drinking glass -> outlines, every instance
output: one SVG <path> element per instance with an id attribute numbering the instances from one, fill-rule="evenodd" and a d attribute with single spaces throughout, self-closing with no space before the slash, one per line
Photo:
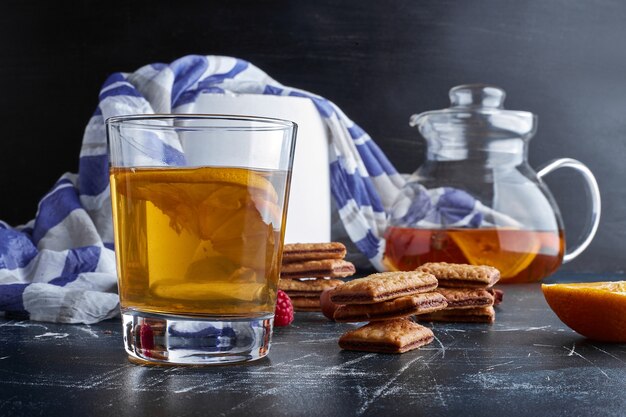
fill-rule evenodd
<path id="1" fill-rule="evenodd" d="M 266 118 L 222 115 L 134 115 L 109 118 L 106 123 L 109 146 L 111 193 L 119 290 L 125 348 L 132 362 L 159 364 L 218 364 L 249 361 L 264 357 L 269 351 L 280 270 L 289 188 L 297 126 L 291 121 Z"/>

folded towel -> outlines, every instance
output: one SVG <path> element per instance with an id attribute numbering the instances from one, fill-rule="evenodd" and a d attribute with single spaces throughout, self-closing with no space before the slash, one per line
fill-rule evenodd
<path id="1" fill-rule="evenodd" d="M 13 228 L 0 221 L 0 311 L 29 315 L 32 320 L 75 323 L 91 323 L 115 316 L 119 309 L 113 248 L 113 236 L 109 190 L 107 146 L 104 122 L 108 117 L 131 114 L 174 113 L 193 113 L 199 94 L 262 94 L 308 98 L 314 103 L 330 133 L 330 156 L 331 190 L 348 236 L 375 267 L 382 270 L 383 234 L 388 224 L 389 212 L 405 182 L 371 138 L 333 103 L 315 94 L 282 85 L 248 62 L 230 57 L 208 56 L 187 56 L 168 64 L 149 64 L 132 73 L 117 73 L 110 76 L 101 89 L 98 107 L 86 127 L 80 156 L 79 175 L 65 173 L 41 201 L 35 219 L 27 224 Z M 449 200 L 452 210 L 438 196 L 446 193 L 425 191 L 431 204 L 427 207 L 410 207 L 411 217 L 422 209 L 424 221 L 439 221 L 438 213 L 452 213 L 468 225 L 475 225 L 481 214 L 475 211 L 475 200 L 468 194 L 460 206 L 455 199 Z"/>

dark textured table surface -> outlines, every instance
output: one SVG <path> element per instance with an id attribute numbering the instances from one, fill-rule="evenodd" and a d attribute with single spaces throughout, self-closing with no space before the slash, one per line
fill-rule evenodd
<path id="1" fill-rule="evenodd" d="M 389 355 L 341 351 L 337 344 L 338 336 L 355 325 L 328 322 L 320 313 L 300 313 L 290 327 L 276 329 L 269 358 L 247 365 L 200 368 L 165 368 L 136 366 L 128 362 L 123 350 L 120 321 L 113 320 L 95 325 L 63 325 L 4 319 L 0 319 L 0 416 L 70 415 L 103 416 L 143 415 L 210 416 L 269 415 L 338 416 L 461 416 L 543 415 L 558 416 L 626 416 L 626 345 L 597 343 L 581 337 L 563 325 L 547 306 L 538 285 L 504 285 L 505 301 L 498 310 L 495 325 L 432 324 L 436 339 L 430 346 L 402 355 Z"/>

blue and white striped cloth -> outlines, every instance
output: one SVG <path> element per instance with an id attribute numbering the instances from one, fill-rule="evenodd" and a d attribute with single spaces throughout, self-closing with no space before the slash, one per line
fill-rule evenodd
<path id="1" fill-rule="evenodd" d="M 200 94 L 259 94 L 306 97 L 312 100 L 327 126 L 331 136 L 330 153 L 331 190 L 347 233 L 356 246 L 378 269 L 382 269 L 383 235 L 391 206 L 404 184 L 404 180 L 369 136 L 330 101 L 311 93 L 282 85 L 248 62 L 230 57 L 210 56 L 187 56 L 168 64 L 153 64 L 145 66 L 133 73 L 117 73 L 110 76 L 101 89 L 98 107 L 86 127 L 80 157 L 79 174 L 64 174 L 40 203 L 36 218 L 24 226 L 12 227 L 0 221 L 0 311 L 28 315 L 33 320 L 76 323 L 93 323 L 117 315 L 119 308 L 116 283 L 108 173 L 107 147 L 104 120 L 113 116 L 133 114 L 172 113 L 194 113 L 196 100 Z M 474 203 L 465 201 L 463 218 L 478 220 L 470 214 Z M 433 204 L 427 211 L 435 210 L 440 206 Z M 169 147 L 163 146 L 163 152 L 168 152 Z"/>

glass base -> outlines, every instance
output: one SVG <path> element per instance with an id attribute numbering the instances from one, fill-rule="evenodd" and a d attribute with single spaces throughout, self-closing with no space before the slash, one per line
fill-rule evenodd
<path id="1" fill-rule="evenodd" d="M 274 315 L 267 315 L 253 318 L 203 317 L 169 315 L 150 313 L 133 310 L 122 311 L 124 344 L 130 360 L 135 363 L 157 365 L 215 365 L 253 361 L 266 356 L 269 351 Z"/>

